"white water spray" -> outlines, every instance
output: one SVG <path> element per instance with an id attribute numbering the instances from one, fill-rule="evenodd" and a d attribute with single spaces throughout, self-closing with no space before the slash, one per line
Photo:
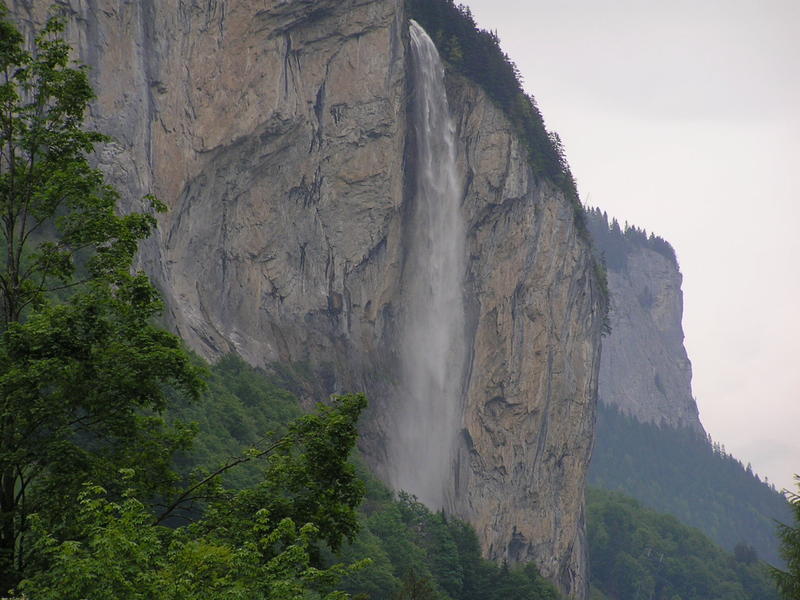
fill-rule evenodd
<path id="1" fill-rule="evenodd" d="M 404 270 L 404 322 L 400 341 L 403 396 L 398 409 L 398 429 L 390 442 L 394 488 L 412 492 L 422 502 L 434 509 L 451 507 L 454 476 L 454 451 L 462 420 L 462 383 L 466 353 L 464 305 L 462 287 L 465 269 L 465 224 L 461 211 L 463 188 L 456 165 L 455 130 L 449 110 L 444 83 L 444 69 L 435 45 L 421 26 L 412 20 L 410 29 L 413 64 L 413 122 L 416 141 L 416 185 L 407 259 Z"/>

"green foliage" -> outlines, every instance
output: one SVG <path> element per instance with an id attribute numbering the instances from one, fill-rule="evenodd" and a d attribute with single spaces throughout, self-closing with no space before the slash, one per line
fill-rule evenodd
<path id="1" fill-rule="evenodd" d="M 155 224 L 154 215 L 135 213 L 119 217 L 115 212 L 118 193 L 103 182 L 103 174 L 89 165 L 87 156 L 98 142 L 107 141 L 106 136 L 82 129 L 85 110 L 93 96 L 85 69 L 68 66 L 69 47 L 59 36 L 63 28 L 62 21 L 51 19 L 37 37 L 33 54 L 23 50 L 21 36 L 5 16 L 6 10 L 0 6 L 0 16 L 4 43 L 0 48 L 0 67 L 4 75 L 0 90 L 0 228 L 3 238 L 4 265 L 0 275 L 0 330 L 5 332 L 12 323 L 23 321 L 29 309 L 40 307 L 54 290 L 77 287 L 83 282 L 74 280 L 78 252 L 85 256 L 85 279 L 126 287 L 131 286 L 129 270 L 140 239 L 148 236 Z M 129 292 L 151 295 L 145 285 L 131 287 Z M 162 210 L 163 206 L 153 198 L 148 198 L 152 209 Z"/>
<path id="2" fill-rule="evenodd" d="M 348 473 L 364 482 L 365 496 L 358 515 L 358 531 L 335 552 L 325 544 L 314 544 L 309 551 L 316 564 L 358 563 L 368 557 L 371 565 L 348 573 L 339 588 L 357 597 L 391 600 L 414 598 L 473 600 L 516 598 L 553 599 L 558 597 L 552 586 L 541 577 L 535 567 L 504 569 L 482 558 L 477 536 L 472 528 L 464 522 L 431 512 L 405 493 L 397 498 L 360 463 L 356 471 Z M 285 391 L 284 369 L 279 369 L 278 378 L 248 366 L 236 356 L 228 356 L 212 367 L 207 391 L 196 403 L 176 402 L 171 413 L 183 420 L 196 422 L 198 431 L 192 451 L 180 455 L 182 470 L 195 469 L 203 475 L 215 472 L 221 465 L 229 464 L 232 451 L 244 452 L 248 446 L 264 447 L 260 432 L 269 430 L 282 434 L 290 430 L 287 422 L 300 412 L 296 399 Z M 227 487 L 243 489 L 242 499 L 251 498 L 254 480 L 288 480 L 270 469 L 265 477 L 257 462 L 249 462 L 223 474 Z M 278 515 L 283 507 L 260 502 Z M 243 520 L 248 518 L 247 510 L 236 509 Z M 194 506 L 189 513 L 199 513 L 203 506 Z M 238 477 L 243 467 L 248 469 L 244 476 Z"/>
<path id="3" fill-rule="evenodd" d="M 179 452 L 176 458 L 176 469 L 182 473 L 198 472 L 207 473 L 219 467 L 231 458 L 242 455 L 247 449 L 259 446 L 267 440 L 284 435 L 288 430 L 288 423 L 302 415 L 302 411 L 295 397 L 263 372 L 248 365 L 238 356 L 231 354 L 222 358 L 210 368 L 206 389 L 198 400 L 192 401 L 177 394 L 170 394 L 169 416 L 179 422 L 193 423 L 199 432 L 190 450 Z M 226 487 L 241 489 L 257 483 L 262 477 L 262 470 L 257 462 L 251 461 L 226 472 L 222 479 Z"/>
<path id="4" fill-rule="evenodd" d="M 732 552 L 738 543 L 751 546 L 761 558 L 773 564 L 779 561 L 774 521 L 786 522 L 789 518 L 788 506 L 783 496 L 764 483 L 752 472 L 718 445 L 688 429 L 676 429 L 641 423 L 620 413 L 614 408 L 601 403 L 598 407 L 595 445 L 588 475 L 590 485 L 630 495 L 650 508 L 674 515 L 684 523 L 696 527 L 725 549 Z"/>
<path id="5" fill-rule="evenodd" d="M 518 68 L 501 49 L 499 39 L 495 33 L 478 28 L 470 11 L 466 6 L 458 5 L 452 0 L 406 0 L 406 7 L 409 17 L 419 22 L 435 42 L 441 55 L 454 70 L 481 86 L 489 96 L 504 112 L 527 147 L 531 166 L 536 176 L 548 179 L 563 191 L 574 207 L 576 224 L 585 231 L 583 208 L 578 197 L 576 186 L 565 156 L 564 149 L 558 134 L 546 130 L 543 119 L 534 98 L 524 93 Z"/>
<path id="6" fill-rule="evenodd" d="M 672 600 L 677 597 L 686 600 L 777 600 L 777 593 L 769 579 L 765 564 L 741 562 L 717 547 L 697 530 L 684 526 L 673 517 L 645 509 L 634 500 L 615 493 L 589 488 L 587 499 L 591 576 L 595 597 L 617 600 Z"/>
<path id="7" fill-rule="evenodd" d="M 781 555 L 787 566 L 786 570 L 772 568 L 771 572 L 783 597 L 787 600 L 795 600 L 800 597 L 800 495 L 791 492 L 787 494 L 794 516 L 794 525 L 783 523 L 779 524 L 779 533 L 781 541 Z M 794 476 L 798 481 L 798 488 L 800 488 L 800 476 Z"/>
<path id="8" fill-rule="evenodd" d="M 219 490 L 208 503 L 202 517 L 187 526 L 170 528 L 158 525 L 148 507 L 127 491 L 120 502 L 110 501 L 104 488 L 87 485 L 79 497 L 74 539 L 62 540 L 39 523 L 34 550 L 48 565 L 22 582 L 19 589 L 29 597 L 74 600 L 90 597 L 124 599 L 152 598 L 157 600 L 226 599 L 345 599 L 347 594 L 333 590 L 342 576 L 368 564 L 367 559 L 347 566 L 337 563 L 323 568 L 318 560 L 320 543 L 335 549 L 345 537 L 353 538 L 356 526 L 355 506 L 360 502 L 364 488 L 347 459 L 356 439 L 356 421 L 366 402 L 362 396 L 345 396 L 290 424 L 288 433 L 271 448 L 263 482 L 244 490 Z"/>
<path id="9" fill-rule="evenodd" d="M 601 330 L 603 336 L 611 335 L 612 330 L 610 320 L 610 307 L 611 309 L 610 294 L 608 284 L 608 272 L 604 260 L 595 256 L 593 262 L 593 266 L 595 273 L 595 278 L 598 284 L 603 301 L 603 306 Z"/>
<path id="10" fill-rule="evenodd" d="M 125 485 L 144 495 L 165 493 L 176 479 L 170 460 L 172 452 L 187 445 L 192 432 L 178 423 L 168 424 L 158 415 L 166 407 L 165 386 L 171 386 L 192 397 L 201 390 L 200 370 L 193 365 L 177 338 L 151 325 L 162 306 L 155 290 L 143 274 L 130 272 L 138 242 L 149 234 L 156 222 L 152 214 L 133 213 L 121 216 L 116 213 L 117 194 L 89 164 L 87 157 L 104 136 L 83 130 L 83 118 L 92 94 L 84 68 L 68 66 L 69 47 L 59 37 L 64 25 L 52 18 L 38 35 L 32 53 L 24 49 L 22 36 L 8 19 L 5 7 L 0 5 L 0 252 L 3 261 L 0 267 L 0 595 L 36 565 L 40 557 L 30 551 L 30 515 L 35 512 L 53 535 L 66 536 L 75 528 L 74 499 L 84 480 L 101 482 L 112 495 L 121 493 L 118 470 L 137 467 L 136 476 Z M 149 199 L 153 211 L 164 208 L 154 198 Z"/>
<path id="11" fill-rule="evenodd" d="M 412 497 L 402 493 L 396 498 L 366 473 L 369 493 L 362 509 L 362 529 L 354 543 L 344 548 L 344 558 L 353 559 L 366 554 L 372 558 L 379 557 L 372 565 L 345 579 L 344 588 L 354 594 L 365 594 L 373 600 L 433 599 L 438 600 L 555 600 L 560 597 L 551 584 L 544 579 L 533 564 L 510 568 L 483 559 L 477 537 L 472 527 L 462 521 L 432 512 Z"/>
<path id="12" fill-rule="evenodd" d="M 218 532 L 231 531 L 234 538 L 239 527 L 247 523 L 251 516 L 260 510 L 266 510 L 276 525 L 285 517 L 300 523 L 313 523 L 317 529 L 319 540 L 334 551 L 338 549 L 344 539 L 352 539 L 359 527 L 355 510 L 364 496 L 364 485 L 356 475 L 355 468 L 347 459 L 357 439 L 357 419 L 367 403 L 363 395 L 335 397 L 329 406 L 319 405 L 316 413 L 304 416 L 291 423 L 287 434 L 264 449 L 256 448 L 251 456 L 269 456 L 262 480 L 258 485 L 239 490 L 223 493 L 221 499 L 202 519 L 205 526 Z"/>

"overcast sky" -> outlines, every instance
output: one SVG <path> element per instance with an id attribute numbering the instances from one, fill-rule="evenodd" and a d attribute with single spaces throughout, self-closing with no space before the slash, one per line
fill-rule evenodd
<path id="1" fill-rule="evenodd" d="M 792 474 L 800 472 L 800 194 L 800 3 L 796 0 L 572 0 L 460 0 L 470 7 L 480 27 L 498 32 L 504 50 L 519 67 L 527 91 L 535 95 L 548 127 L 561 135 L 583 202 L 666 238 L 675 247 L 684 277 L 684 331 L 694 374 L 693 387 L 702 422 L 713 438 L 780 488 L 793 486 Z"/>

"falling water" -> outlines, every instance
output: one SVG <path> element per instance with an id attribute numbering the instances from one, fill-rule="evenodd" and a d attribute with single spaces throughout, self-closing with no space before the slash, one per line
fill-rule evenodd
<path id="1" fill-rule="evenodd" d="M 452 500 L 455 441 L 461 426 L 463 372 L 465 360 L 463 284 L 465 244 L 465 226 L 460 207 L 463 189 L 456 165 L 455 132 L 446 97 L 443 66 L 435 46 L 423 28 L 412 20 L 410 29 L 413 66 L 413 123 L 416 142 L 416 186 L 408 241 L 409 245 L 403 279 L 405 315 L 400 343 L 403 388 L 396 436 L 390 443 L 393 460 L 393 486 L 414 494 L 431 508 L 449 508 Z"/>

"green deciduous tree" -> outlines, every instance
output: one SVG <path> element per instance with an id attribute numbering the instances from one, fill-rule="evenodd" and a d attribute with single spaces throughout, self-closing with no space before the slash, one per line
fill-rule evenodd
<path id="1" fill-rule="evenodd" d="M 151 233 L 161 203 L 149 197 L 149 213 L 117 214 L 118 194 L 88 162 L 95 145 L 107 138 L 83 128 L 84 113 L 93 94 L 84 68 L 69 65 L 69 46 L 59 37 L 64 25 L 54 18 L 41 30 L 30 53 L 0 4 L 0 382 L 0 596 L 14 588 L 34 598 L 270 599 L 347 597 L 333 589 L 345 566 L 324 567 L 321 552 L 354 537 L 358 524 L 355 510 L 365 490 L 348 458 L 357 437 L 356 421 L 366 402 L 363 396 L 345 396 L 290 424 L 278 438 L 269 438 L 215 469 L 180 475 L 174 471 L 173 451 L 188 448 L 195 429 L 161 418 L 176 393 L 192 399 L 202 392 L 201 372 L 174 336 L 151 325 L 163 304 L 145 275 L 131 270 L 139 242 Z M 265 465 L 257 482 L 242 490 L 225 489 L 223 475 L 258 458 Z"/>
<path id="2" fill-rule="evenodd" d="M 144 497 L 166 492 L 174 481 L 170 459 L 173 449 L 185 446 L 191 436 L 187 428 L 170 426 L 158 415 L 165 407 L 165 386 L 169 385 L 195 396 L 201 387 L 198 368 L 193 367 L 178 338 L 151 325 L 163 304 L 145 275 L 131 270 L 138 243 L 156 226 L 153 212 L 164 207 L 149 197 L 150 213 L 117 214 L 118 194 L 88 161 L 95 144 L 107 138 L 83 128 L 84 115 L 92 94 L 85 68 L 70 66 L 68 45 L 60 38 L 63 24 L 52 18 L 36 38 L 32 51 L 25 50 L 23 39 L 0 4 L 0 595 L 37 564 L 41 556 L 29 551 L 30 515 L 36 512 L 53 536 L 68 536 L 75 526 L 74 500 L 83 481 L 93 480 L 118 497 L 121 490 L 119 468 L 137 467 L 134 477 L 124 485 Z"/>
<path id="3" fill-rule="evenodd" d="M 245 490 L 227 490 L 206 486 L 201 491 L 206 500 L 205 512 L 191 524 L 178 527 L 162 527 L 147 506 L 127 491 L 119 501 L 109 500 L 106 489 L 86 484 L 79 496 L 75 539 L 59 539 L 38 523 L 35 550 L 45 558 L 49 566 L 20 583 L 20 591 L 28 597 L 67 600 L 95 598 L 170 600 L 278 600 L 313 599 L 339 600 L 350 596 L 334 590 L 341 577 L 369 563 L 322 565 L 319 559 L 320 546 L 337 548 L 345 538 L 353 538 L 356 528 L 356 510 L 365 490 L 348 459 L 357 438 L 357 420 L 367 401 L 361 395 L 337 397 L 330 406 L 319 406 L 317 413 L 301 417 L 290 425 L 288 433 L 267 446 L 263 482 Z M 255 450 L 240 457 L 245 460 L 265 452 Z M 133 471 L 124 472 L 128 482 Z"/>
<path id="4" fill-rule="evenodd" d="M 779 524 L 779 535 L 781 539 L 781 556 L 785 560 L 787 567 L 785 571 L 774 568 L 770 569 L 782 596 L 788 600 L 795 600 L 800 597 L 800 494 L 789 492 L 788 496 L 795 518 L 795 525 Z M 798 489 L 800 489 L 800 476 L 794 476 L 798 481 Z"/>

